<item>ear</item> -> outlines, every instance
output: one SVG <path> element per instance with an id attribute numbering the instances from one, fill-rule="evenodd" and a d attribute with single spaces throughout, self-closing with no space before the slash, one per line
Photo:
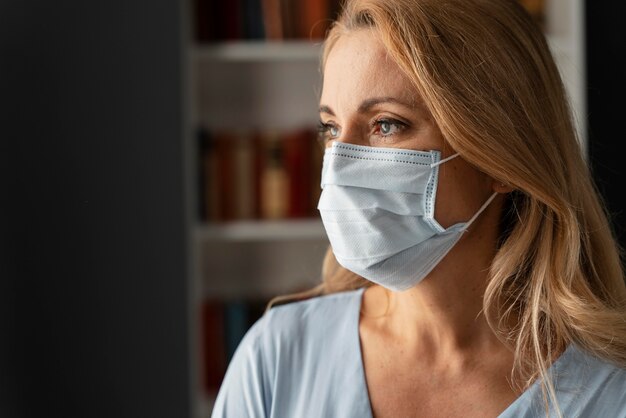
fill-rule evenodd
<path id="1" fill-rule="evenodd" d="M 504 194 L 512 192 L 515 189 L 504 182 L 497 180 L 493 179 L 492 182 L 492 188 L 495 192 L 499 193 Z"/>

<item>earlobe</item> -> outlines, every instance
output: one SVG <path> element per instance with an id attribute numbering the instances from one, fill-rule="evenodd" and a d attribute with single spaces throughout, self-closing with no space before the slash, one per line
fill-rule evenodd
<path id="1" fill-rule="evenodd" d="M 492 187 L 495 192 L 499 193 L 504 194 L 512 192 L 514 188 L 507 184 L 503 182 L 495 180 L 493 180 Z"/>

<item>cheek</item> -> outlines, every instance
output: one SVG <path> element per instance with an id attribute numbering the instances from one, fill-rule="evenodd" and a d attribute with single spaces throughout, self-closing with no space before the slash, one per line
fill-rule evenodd
<path id="1" fill-rule="evenodd" d="M 461 160 L 457 162 L 453 160 L 440 166 L 435 207 L 435 218 L 442 227 L 447 228 L 457 223 L 468 221 L 477 211 L 489 196 L 489 184 L 487 180 L 487 176 L 480 172 Z"/>

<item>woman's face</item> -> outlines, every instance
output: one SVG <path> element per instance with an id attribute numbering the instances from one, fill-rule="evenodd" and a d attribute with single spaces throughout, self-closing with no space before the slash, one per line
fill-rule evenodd
<path id="1" fill-rule="evenodd" d="M 444 158 L 454 153 L 449 146 L 444 146 L 444 138 L 416 90 L 401 70 L 388 55 L 382 43 L 374 31 L 367 29 L 362 29 L 342 35 L 331 49 L 325 65 L 323 86 L 320 104 L 320 117 L 325 136 L 329 144 L 336 141 L 369 146 L 418 150 L 422 151 L 439 150 Z M 435 218 L 444 227 L 469 220 L 493 191 L 491 179 L 460 158 L 454 158 L 440 166 Z"/>
<path id="2" fill-rule="evenodd" d="M 387 147 L 420 150 L 442 150 L 443 140 L 437 128 L 414 88 L 395 63 L 387 55 L 384 47 L 371 30 L 360 30 L 342 36 L 332 48 L 324 69 L 324 81 L 320 109 L 320 115 L 326 138 L 330 142 L 335 140 L 368 146 Z"/>

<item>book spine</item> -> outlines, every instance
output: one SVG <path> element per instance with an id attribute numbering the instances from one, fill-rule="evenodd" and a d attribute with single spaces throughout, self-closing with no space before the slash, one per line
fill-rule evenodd
<path id="1" fill-rule="evenodd" d="M 273 40 L 280 40 L 284 39 L 283 22 L 281 4 L 281 0 L 261 0 L 262 2 L 263 22 L 264 20 L 265 35 L 266 39 Z"/>
<path id="2" fill-rule="evenodd" d="M 201 152 L 199 188 L 201 188 L 200 193 L 201 220 L 210 222 L 218 220 L 220 216 L 221 196 L 219 190 L 219 171 L 220 169 L 218 165 L 219 157 L 215 139 L 211 132 L 201 127 L 199 133 L 199 137 Z"/>
<path id="3" fill-rule="evenodd" d="M 288 197 L 288 177 L 284 162 L 284 151 L 283 142 L 279 134 L 275 132 L 267 132 L 263 141 L 263 163 L 261 175 L 261 217 L 265 219 L 280 219 L 287 217 Z"/>
<path id="4" fill-rule="evenodd" d="M 299 37 L 310 40 L 316 40 L 323 39 L 329 26 L 330 20 L 330 7 L 329 0 L 309 0 L 301 3 L 300 19 L 296 20 L 301 23 L 298 30 Z"/>
<path id="5" fill-rule="evenodd" d="M 247 39 L 257 40 L 265 38 L 265 31 L 263 19 L 262 0 L 242 0 L 243 19 L 244 37 Z"/>
<path id="6" fill-rule="evenodd" d="M 218 28 L 220 40 L 235 40 L 243 38 L 243 26 L 241 5 L 238 0 L 230 0 L 226 1 L 220 0 L 216 0 L 219 8 L 219 10 L 216 14 L 212 16 L 212 21 Z"/>
<path id="7" fill-rule="evenodd" d="M 237 348 L 245 334 L 249 328 L 249 311 L 248 313 L 249 304 L 243 300 L 234 300 L 226 303 L 225 310 L 225 319 L 226 353 L 227 361 L 230 362 Z"/>
<path id="8" fill-rule="evenodd" d="M 251 140 L 253 151 L 253 177 L 252 186 L 253 218 L 255 219 L 262 219 L 262 176 L 264 163 L 263 152 L 264 139 L 261 131 L 254 131 Z"/>
<path id="9" fill-rule="evenodd" d="M 312 174 L 310 168 L 310 163 L 309 140 L 308 131 L 300 129 L 284 136 L 285 154 L 285 165 L 287 170 L 289 186 L 288 197 L 288 217 L 293 218 L 301 218 L 309 215 L 309 199 L 310 177 Z"/>
<path id="10" fill-rule="evenodd" d="M 194 10 L 194 33 L 195 39 L 199 42 L 208 42 L 216 40 L 218 38 L 216 28 L 213 22 L 212 16 L 214 16 L 217 10 L 216 5 L 216 0 L 194 0 L 193 6 Z"/>
<path id="11" fill-rule="evenodd" d="M 297 22 L 297 16 L 296 5 L 290 0 L 280 0 L 280 5 L 282 25 L 283 39 L 290 39 L 295 38 L 295 34 L 294 27 Z"/>
<path id="12" fill-rule="evenodd" d="M 235 219 L 236 210 L 235 195 L 235 181 L 234 152 L 236 139 L 236 135 L 229 131 L 221 131 L 215 133 L 215 137 L 217 153 L 217 162 L 218 172 L 217 181 L 218 209 L 218 215 L 215 220 L 220 221 L 231 221 Z"/>
<path id="13" fill-rule="evenodd" d="M 204 300 L 201 306 L 201 333 L 202 337 L 201 341 L 202 383 L 207 394 L 213 395 L 217 393 L 222 382 L 227 368 L 227 362 L 225 332 L 224 303 L 219 300 Z"/>
<path id="14" fill-rule="evenodd" d="M 238 220 L 251 219 L 255 218 L 254 185 L 254 152 L 253 143 L 248 133 L 242 132 L 237 135 L 235 140 L 233 157 L 234 161 L 233 167 L 234 171 L 234 190 L 232 190 L 235 200 L 234 205 L 235 213 L 234 217 Z"/>

